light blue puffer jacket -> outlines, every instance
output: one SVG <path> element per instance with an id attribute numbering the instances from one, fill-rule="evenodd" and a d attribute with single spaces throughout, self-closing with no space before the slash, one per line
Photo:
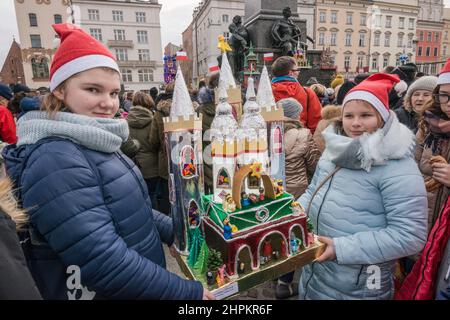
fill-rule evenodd
<path id="1" fill-rule="evenodd" d="M 304 267 L 299 285 L 299 299 L 390 299 L 393 294 L 393 272 L 396 259 L 418 253 L 425 245 L 427 233 L 427 199 L 423 179 L 416 164 L 411 155 L 414 144 L 414 137 L 406 127 L 398 122 L 397 118 L 392 113 L 384 128 L 370 135 L 365 135 L 356 140 L 336 134 L 334 126 L 328 127 L 323 133 L 327 147 L 320 160 L 311 184 L 298 201 L 307 209 L 314 192 L 321 182 L 339 165 L 341 169 L 321 187 L 312 202 L 309 214 L 316 234 L 333 238 L 337 260 L 320 263 L 316 262 Z"/>

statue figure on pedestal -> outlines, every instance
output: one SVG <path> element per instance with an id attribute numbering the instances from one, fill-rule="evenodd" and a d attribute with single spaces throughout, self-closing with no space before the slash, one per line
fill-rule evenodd
<path id="1" fill-rule="evenodd" d="M 272 27 L 271 34 L 274 41 L 274 45 L 281 50 L 281 56 L 294 56 L 298 47 L 302 33 L 301 29 L 294 22 L 291 18 L 292 14 L 291 9 L 287 7 L 283 9 L 283 19 L 276 21 Z M 306 47 L 306 44 L 302 44 Z"/>
<path id="2" fill-rule="evenodd" d="M 244 66 L 245 54 L 248 48 L 250 40 L 248 31 L 242 24 L 242 20 L 241 16 L 237 15 L 233 19 L 233 23 L 229 25 L 229 30 L 232 35 L 230 39 L 230 43 L 233 50 L 231 62 L 232 62 L 233 71 L 235 78 L 239 78 L 239 72 L 243 70 Z"/>

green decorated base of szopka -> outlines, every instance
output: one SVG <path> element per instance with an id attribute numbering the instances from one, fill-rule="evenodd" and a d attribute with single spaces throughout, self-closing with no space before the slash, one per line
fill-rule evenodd
<path id="1" fill-rule="evenodd" d="M 233 212 L 225 212 L 221 203 L 215 203 L 213 200 L 213 195 L 206 195 L 202 196 L 202 201 L 203 211 L 218 227 L 223 227 L 223 220 L 229 215 L 231 224 L 237 227 L 237 232 L 253 227 L 257 226 L 263 223 L 277 220 L 281 218 L 292 214 L 291 205 L 293 201 L 293 196 L 290 194 L 285 192 L 275 199 L 267 199 L 249 205 Z"/>

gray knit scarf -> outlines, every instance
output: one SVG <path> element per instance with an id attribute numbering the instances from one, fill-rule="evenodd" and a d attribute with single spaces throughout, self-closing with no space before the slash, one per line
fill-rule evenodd
<path id="1" fill-rule="evenodd" d="M 107 153 L 115 152 L 119 150 L 122 143 L 127 140 L 129 133 L 127 122 L 123 119 L 107 119 L 91 117 L 67 112 L 59 112 L 51 119 L 47 112 L 39 111 L 31 111 L 22 116 L 17 123 L 17 131 L 18 141 L 17 146 L 33 144 L 42 139 L 49 137 L 59 137 L 68 139 L 89 149 Z"/>

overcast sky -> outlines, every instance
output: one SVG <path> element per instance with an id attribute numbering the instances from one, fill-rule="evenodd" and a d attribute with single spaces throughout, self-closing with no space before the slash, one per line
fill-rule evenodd
<path id="1" fill-rule="evenodd" d="M 181 33 L 187 28 L 192 19 L 192 14 L 194 7 L 201 1 L 197 0 L 158 0 L 163 5 L 161 13 L 162 50 L 169 42 L 179 45 L 182 43 Z M 15 36 L 17 41 L 20 42 L 18 34 L 17 24 L 15 16 L 13 0 L 0 0 L 0 32 L 1 36 L 0 49 L 0 67 L 2 66 L 8 52 L 13 36 Z M 450 0 L 443 0 L 447 7 L 450 7 Z"/>

